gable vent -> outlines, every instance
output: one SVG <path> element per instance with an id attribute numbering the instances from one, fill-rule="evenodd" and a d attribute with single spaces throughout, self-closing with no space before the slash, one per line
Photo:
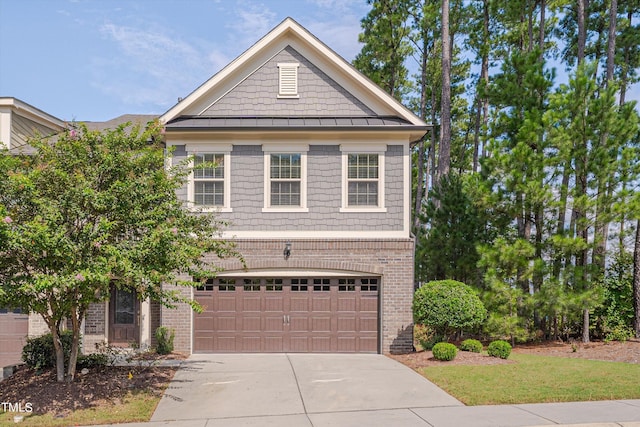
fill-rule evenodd
<path id="1" fill-rule="evenodd" d="M 279 90 L 278 97 L 285 98 L 298 98 L 298 73 L 299 63 L 279 63 L 277 65 L 279 69 Z"/>

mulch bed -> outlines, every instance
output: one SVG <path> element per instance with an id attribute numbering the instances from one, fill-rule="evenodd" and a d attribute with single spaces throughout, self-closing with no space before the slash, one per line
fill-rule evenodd
<path id="1" fill-rule="evenodd" d="M 512 352 L 523 354 L 533 354 L 545 356 L 565 357 L 631 363 L 640 363 L 640 340 L 635 339 L 625 342 L 595 342 L 584 344 L 577 342 L 572 343 L 556 342 L 551 342 L 521 345 L 516 345 Z M 504 360 L 483 354 L 459 351 L 453 361 L 439 361 L 434 358 L 431 351 L 418 351 L 412 353 L 400 355 L 388 355 L 392 358 L 414 369 L 432 366 L 477 365 L 496 365 L 518 363 L 511 359 Z"/>
<path id="2" fill-rule="evenodd" d="M 37 374 L 34 370 L 21 366 L 13 376 L 0 381 L 0 402 L 24 403 L 31 402 L 34 414 L 50 413 L 63 416 L 75 410 L 84 409 L 101 406 L 108 403 L 117 404 L 130 392 L 143 391 L 161 396 L 177 369 L 176 367 L 124 367 L 106 366 L 93 368 L 83 375 L 78 372 L 73 383 L 57 383 L 54 369 Z"/>

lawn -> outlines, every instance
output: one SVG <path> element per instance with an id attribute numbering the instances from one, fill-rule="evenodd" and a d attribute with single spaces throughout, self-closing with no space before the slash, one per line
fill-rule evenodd
<path id="1" fill-rule="evenodd" d="M 640 364 L 635 364 L 521 354 L 512 354 L 510 358 L 518 363 L 498 365 L 474 366 L 464 365 L 424 367 L 418 370 L 427 378 L 467 405 L 513 404 L 626 399 L 640 399 Z"/>
<path id="2" fill-rule="evenodd" d="M 150 393 L 139 392 L 135 393 L 129 393 L 118 405 L 108 404 L 94 408 L 77 410 L 63 415 L 44 414 L 39 415 L 24 413 L 0 413 L 0 427 L 16 426 L 29 427 L 64 427 L 78 425 L 86 425 L 110 423 L 122 423 L 144 421 L 148 421 L 160 400 L 160 396 Z M 15 415 L 24 415 L 24 421 L 18 424 L 13 423 Z"/>

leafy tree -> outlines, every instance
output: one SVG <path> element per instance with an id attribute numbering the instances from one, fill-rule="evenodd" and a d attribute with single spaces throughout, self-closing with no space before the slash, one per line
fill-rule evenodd
<path id="1" fill-rule="evenodd" d="M 434 328 L 437 335 L 446 339 L 458 330 L 468 330 L 478 326 L 485 320 L 487 313 L 486 309 L 473 289 L 463 283 L 452 280 L 430 281 L 418 289 L 414 295 L 413 306 L 414 322 Z"/>
<path id="2" fill-rule="evenodd" d="M 221 224 L 209 215 L 188 214 L 175 192 L 184 184 L 188 172 L 184 164 L 167 170 L 160 135 L 161 127 L 154 121 L 142 132 L 138 126 L 127 132 L 125 125 L 102 133 L 88 130 L 85 126 L 65 131 L 53 140 L 37 139 L 30 142 L 38 151 L 31 157 L 14 158 L 6 151 L 0 152 L 0 214 L 2 218 L 0 225 L 0 304 L 22 307 L 27 312 L 40 314 L 51 331 L 57 359 L 56 368 L 58 381 L 65 380 L 65 366 L 60 337 L 61 327 L 68 321 L 72 324 L 73 342 L 66 374 L 68 382 L 74 379 L 80 339 L 80 327 L 90 304 L 108 300 L 112 286 L 134 292 L 142 299 L 149 299 L 171 306 L 182 299 L 178 294 L 164 289 L 162 283 L 173 283 L 185 286 L 195 285 L 177 279 L 179 273 L 187 272 L 191 275 L 216 274 L 216 266 L 204 264 L 203 255 L 212 253 L 222 257 L 236 255 L 231 244 L 218 238 Z M 197 309 L 194 301 L 186 301 Z"/>

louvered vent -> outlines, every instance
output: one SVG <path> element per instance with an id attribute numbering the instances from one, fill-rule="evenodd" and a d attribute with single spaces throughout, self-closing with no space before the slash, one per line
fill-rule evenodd
<path id="1" fill-rule="evenodd" d="M 278 97 L 297 98 L 298 96 L 298 70 L 299 64 L 295 63 L 278 63 L 279 73 L 279 90 Z"/>

